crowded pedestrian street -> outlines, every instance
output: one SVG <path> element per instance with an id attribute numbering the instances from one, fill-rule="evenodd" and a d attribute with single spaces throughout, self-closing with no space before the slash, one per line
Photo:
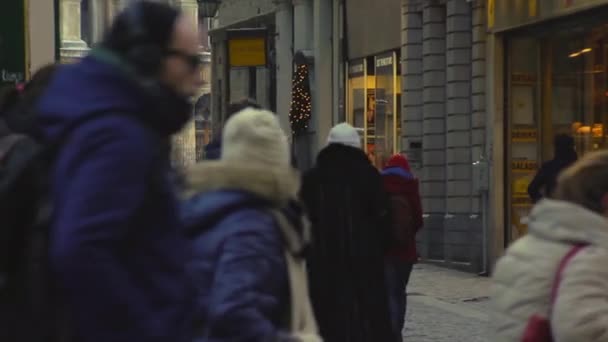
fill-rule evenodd
<path id="1" fill-rule="evenodd" d="M 608 4 L 605 0 L 0 0 L 0 342 L 608 342 Z"/>

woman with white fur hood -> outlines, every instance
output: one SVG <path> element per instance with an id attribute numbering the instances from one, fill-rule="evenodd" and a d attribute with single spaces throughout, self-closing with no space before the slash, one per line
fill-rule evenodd
<path id="1" fill-rule="evenodd" d="M 221 155 L 220 160 L 200 163 L 193 167 L 188 174 L 190 197 L 182 208 L 188 235 L 193 238 L 195 255 L 187 267 L 198 290 L 196 306 L 197 341 L 213 342 L 226 341 L 321 341 L 309 300 L 303 252 L 309 241 L 309 227 L 303 211 L 296 201 L 300 181 L 297 171 L 291 167 L 289 145 L 275 115 L 269 111 L 247 108 L 229 119 L 223 131 Z"/>
<path id="2" fill-rule="evenodd" d="M 540 341 L 583 342 L 608 341 L 608 150 L 589 154 L 560 174 L 552 199 L 544 199 L 534 207 L 529 218 L 529 234 L 521 238 L 511 246 L 497 264 L 494 275 L 495 291 L 493 298 L 496 316 L 492 320 L 496 325 L 496 341 Z"/>

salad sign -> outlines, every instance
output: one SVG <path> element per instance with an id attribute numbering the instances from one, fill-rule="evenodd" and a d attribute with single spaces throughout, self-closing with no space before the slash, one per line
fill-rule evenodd
<path id="1" fill-rule="evenodd" d="M 2 13 L 2 20 L 0 20 L 0 84 L 24 82 L 26 75 L 26 42 L 25 11 L 24 0 L 14 0 L 10 1 L 0 1 L 0 13 Z"/>

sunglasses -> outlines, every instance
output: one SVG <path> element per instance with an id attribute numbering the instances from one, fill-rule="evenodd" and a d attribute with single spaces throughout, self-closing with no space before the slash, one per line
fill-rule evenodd
<path id="1" fill-rule="evenodd" d="M 184 61 L 188 64 L 191 69 L 196 69 L 203 64 L 200 56 L 198 54 L 192 55 L 182 51 L 174 49 L 170 49 L 165 52 L 166 57 L 167 56 L 173 56 L 181 58 Z"/>

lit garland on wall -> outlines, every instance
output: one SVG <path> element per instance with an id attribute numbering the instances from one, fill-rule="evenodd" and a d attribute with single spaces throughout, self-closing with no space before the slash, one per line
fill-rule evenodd
<path id="1" fill-rule="evenodd" d="M 309 66 L 305 64 L 298 64 L 292 80 L 292 98 L 289 116 L 293 134 L 297 135 L 306 131 L 311 117 L 312 105 L 309 81 Z"/>

